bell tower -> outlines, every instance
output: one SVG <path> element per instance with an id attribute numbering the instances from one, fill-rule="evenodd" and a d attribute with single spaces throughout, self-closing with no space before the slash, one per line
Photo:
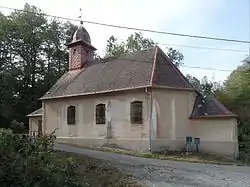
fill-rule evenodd
<path id="1" fill-rule="evenodd" d="M 73 36 L 73 40 L 68 44 L 67 45 L 69 49 L 69 71 L 80 69 L 82 69 L 87 62 L 93 60 L 94 52 L 97 49 L 91 45 L 91 41 L 90 36 L 86 29 L 83 26 L 83 21 L 81 20 L 78 28 L 75 32 Z"/>

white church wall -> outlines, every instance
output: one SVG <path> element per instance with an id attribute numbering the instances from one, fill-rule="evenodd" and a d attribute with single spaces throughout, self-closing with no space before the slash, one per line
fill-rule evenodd
<path id="1" fill-rule="evenodd" d="M 95 143 L 97 141 L 101 144 L 105 143 L 118 144 L 126 148 L 137 147 L 148 148 L 149 125 L 150 121 L 150 102 L 148 94 L 142 89 L 140 90 L 122 92 L 115 92 L 107 94 L 90 96 L 69 98 L 46 101 L 44 103 L 44 118 L 45 132 L 49 133 L 57 129 L 56 134 L 59 139 L 69 140 L 69 139 L 75 142 L 84 141 Z M 130 124 L 130 103 L 134 101 L 143 101 L 143 124 Z M 106 105 L 106 124 L 96 124 L 95 119 L 95 106 L 101 103 Z M 67 107 L 71 105 L 76 106 L 76 125 L 67 125 Z M 108 128 L 108 124 L 112 125 Z M 107 135 L 109 131 L 109 138 Z M 136 144 L 137 140 L 139 144 Z"/>

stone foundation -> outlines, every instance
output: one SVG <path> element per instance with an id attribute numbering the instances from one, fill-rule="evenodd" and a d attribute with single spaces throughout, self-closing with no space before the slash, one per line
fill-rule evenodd
<path id="1" fill-rule="evenodd" d="M 58 137 L 57 140 L 58 143 L 62 143 L 71 144 L 79 146 L 87 146 L 85 147 L 92 146 L 100 146 L 113 147 L 128 150 L 138 151 L 141 152 L 148 151 L 150 147 L 150 145 L 149 140 L 133 139 L 96 139 L 76 137 Z M 234 158 L 238 156 L 238 142 L 230 142 L 222 141 L 218 142 L 206 141 L 201 143 L 199 147 L 199 151 L 202 152 L 212 154 Z M 162 149 L 175 150 L 180 151 L 184 149 L 185 147 L 185 141 L 177 140 L 157 139 L 159 140 L 152 140 L 151 143 L 151 148 L 152 152 L 158 151 Z M 195 151 L 195 145 L 192 146 L 193 151 Z"/>
<path id="2" fill-rule="evenodd" d="M 238 147 L 238 143 L 236 140 L 235 142 L 231 141 L 216 141 L 218 142 L 212 141 L 204 141 L 200 143 L 199 148 L 199 152 L 200 152 L 222 156 L 230 158 L 237 158 L 239 153 Z M 152 141 L 152 151 L 157 151 L 163 149 L 182 151 L 185 147 L 185 141 L 179 140 L 174 140 L 176 141 L 163 139 L 159 140 L 160 139 Z M 194 153 L 196 150 L 196 145 L 192 145 L 191 147 Z"/>
<path id="3" fill-rule="evenodd" d="M 69 137 L 62 137 L 64 138 L 58 137 L 57 140 L 58 143 L 62 143 L 71 144 L 79 146 L 87 146 L 85 147 L 92 146 L 99 146 L 114 147 L 127 150 L 139 151 L 140 152 L 148 151 L 149 147 L 149 141 L 147 140 L 119 139 L 95 139 L 87 138 Z"/>

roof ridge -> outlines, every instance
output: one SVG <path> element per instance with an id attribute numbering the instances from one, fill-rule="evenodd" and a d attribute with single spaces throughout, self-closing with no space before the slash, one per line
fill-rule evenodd
<path id="1" fill-rule="evenodd" d="M 184 82 L 184 83 L 188 83 L 189 86 L 193 89 L 195 90 L 193 91 L 197 91 L 194 87 L 181 72 L 179 69 L 179 68 L 176 67 L 176 65 L 174 65 L 167 55 L 163 52 L 161 48 L 157 46 L 159 50 L 158 49 L 158 54 L 160 50 L 160 52 L 167 61 L 168 65 L 169 63 L 170 65 L 173 69 Z"/>
<path id="2" fill-rule="evenodd" d="M 110 56 L 99 59 L 95 59 L 98 60 L 105 60 L 105 59 L 109 60 L 110 58 L 113 59 L 111 58 L 117 59 L 118 57 L 118 59 L 122 56 L 129 55 L 140 52 L 145 51 L 147 51 L 155 48 L 157 46 L 153 46 L 148 48 L 147 48 L 135 51 L 131 52 L 127 52 L 123 53 L 118 56 Z"/>
<path id="3" fill-rule="evenodd" d="M 154 51 L 155 49 L 154 53 L 153 66 L 152 65 L 151 77 L 150 82 L 151 88 L 153 86 L 153 82 L 155 74 L 156 59 L 157 59 L 158 49 L 159 47 L 157 45 L 153 48 L 155 48 Z"/>
<path id="4" fill-rule="evenodd" d="M 166 54 L 161 50 L 161 53 L 163 53 L 164 57 L 167 59 L 170 64 L 174 69 L 180 76 L 183 80 L 184 81 L 188 83 L 193 89 L 194 87 L 193 86 L 181 72 L 179 69 L 180 68 L 176 68 L 178 67 L 172 63 L 172 62 Z"/>
<path id="5" fill-rule="evenodd" d="M 144 49 L 131 52 L 122 53 L 119 57 L 118 55 L 118 59 L 120 56 L 131 54 L 140 52 L 145 51 L 147 51 L 155 48 L 155 46 L 151 46 L 153 47 L 146 48 Z"/>
<path id="6" fill-rule="evenodd" d="M 97 59 L 93 59 L 93 60 L 88 62 L 88 64 L 94 62 L 99 62 L 104 60 L 105 61 L 111 61 L 116 59 L 120 59 L 124 60 L 120 57 L 124 56 L 134 54 L 145 51 L 148 51 L 157 47 L 159 46 L 156 45 L 154 46 L 140 50 L 131 52 L 122 53 L 121 55 L 117 56 L 108 56 L 103 58 Z"/>

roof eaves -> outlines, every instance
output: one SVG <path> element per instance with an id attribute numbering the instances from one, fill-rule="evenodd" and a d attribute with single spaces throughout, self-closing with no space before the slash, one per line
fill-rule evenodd
<path id="1" fill-rule="evenodd" d="M 36 117 L 43 116 L 43 114 L 32 114 L 34 115 L 30 114 L 26 116 L 29 117 Z"/>
<path id="2" fill-rule="evenodd" d="M 42 112 L 42 108 L 40 108 L 27 115 L 25 116 L 29 117 L 42 116 L 43 115 Z"/>
<path id="3" fill-rule="evenodd" d="M 234 114 L 230 115 L 206 115 L 194 116 L 190 116 L 189 119 L 194 119 L 192 120 L 199 119 L 206 119 L 221 118 L 237 118 L 238 116 Z"/>
<path id="4" fill-rule="evenodd" d="M 190 91 L 194 92 L 195 91 L 191 88 L 185 88 L 173 87 L 165 86 L 157 85 L 153 85 L 152 88 L 161 88 L 166 89 L 177 90 L 181 90 Z"/>
<path id="5" fill-rule="evenodd" d="M 49 97 L 45 98 L 47 97 L 40 98 L 40 100 L 46 100 L 57 99 L 71 97 L 83 96 L 90 95 L 100 94 L 107 93 L 116 92 L 123 91 L 132 90 L 144 88 L 151 87 L 151 85 L 146 85 L 144 86 L 132 87 L 128 88 L 124 88 L 111 90 L 107 90 L 94 92 L 90 92 L 78 94 L 65 95 L 61 96 Z"/>
<path id="6" fill-rule="evenodd" d="M 64 45 L 68 47 L 72 46 L 82 44 L 86 45 L 92 49 L 94 50 L 98 50 L 93 46 L 91 46 L 93 45 L 87 42 L 83 41 L 81 39 L 73 42 L 67 43 Z"/>

